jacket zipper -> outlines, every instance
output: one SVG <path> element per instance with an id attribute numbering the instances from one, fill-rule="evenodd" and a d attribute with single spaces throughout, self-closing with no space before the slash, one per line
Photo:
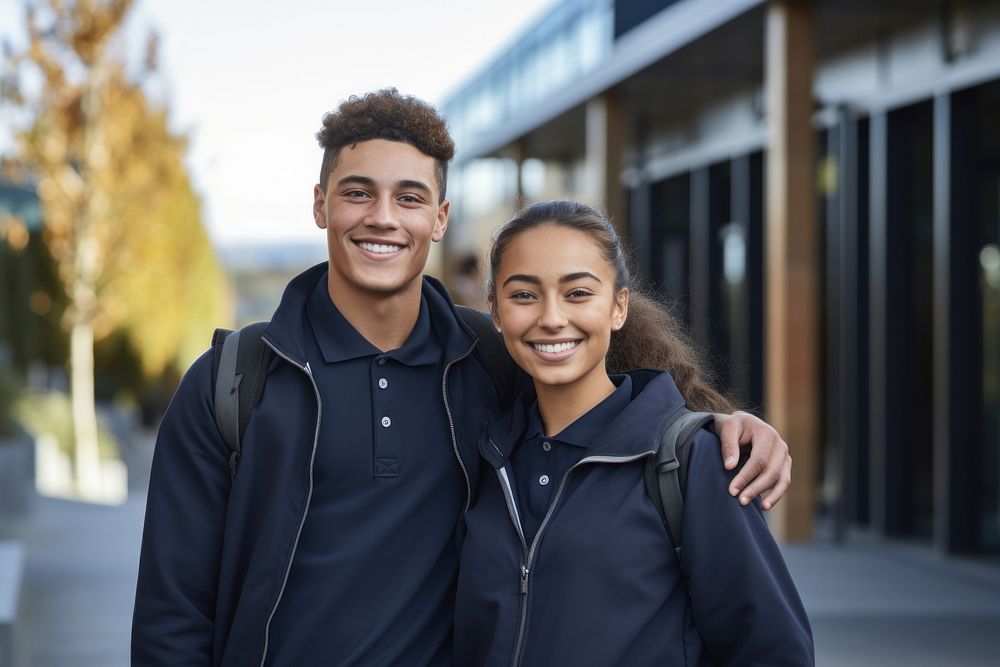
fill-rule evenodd
<path id="1" fill-rule="evenodd" d="M 299 541 L 310 506 L 313 489 L 314 460 L 318 445 L 318 439 L 322 414 L 322 408 L 321 397 L 310 367 L 308 363 L 301 366 L 279 350 L 267 340 L 263 339 L 265 344 L 269 347 L 280 357 L 306 374 L 313 387 L 317 403 L 317 414 L 313 447 L 309 465 L 307 498 L 286 567 L 280 590 L 268 617 L 265 627 L 264 636 L 264 645 L 260 667 L 264 667 L 269 648 L 269 632 L 272 621 L 285 591 Z"/>
<path id="2" fill-rule="evenodd" d="M 467 469 L 461 456 L 457 443 L 457 438 L 455 430 L 454 421 L 449 402 L 447 386 L 447 378 L 450 368 L 456 363 L 464 359 L 470 355 L 478 342 L 478 339 L 464 354 L 448 363 L 444 370 L 442 378 L 442 394 L 445 408 L 448 419 L 453 449 L 460 467 L 462 471 L 466 487 L 466 492 L 465 511 L 467 512 L 471 503 L 471 484 Z"/>
<path id="3" fill-rule="evenodd" d="M 579 466 L 589 463 L 627 463 L 655 454 L 654 449 L 640 454 L 627 457 L 597 456 L 586 457 L 575 464 L 564 474 L 555 496 L 546 513 L 530 546 L 526 543 L 512 487 L 505 468 L 499 468 L 497 472 L 511 519 L 517 531 L 526 558 L 520 566 L 520 587 L 521 599 L 517 638 L 511 665 L 517 667 L 521 661 L 526 625 L 530 574 L 537 545 L 559 502 L 569 475 Z M 490 440 L 491 444 L 496 445 Z"/>
<path id="4" fill-rule="evenodd" d="M 514 654 L 511 665 L 518 664 L 525 628 L 525 621 L 527 609 L 528 580 L 530 572 L 528 568 L 528 558 L 529 548 L 526 542 L 512 487 L 505 468 L 501 468 L 496 471 L 504 496 L 510 517 L 516 531 L 522 547 L 522 553 L 525 557 L 520 566 L 520 598 L 518 631 Z M 490 443 L 496 448 L 491 438 Z"/>

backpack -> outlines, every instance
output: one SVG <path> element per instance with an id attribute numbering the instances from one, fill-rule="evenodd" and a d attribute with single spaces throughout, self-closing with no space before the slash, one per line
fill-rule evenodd
<path id="1" fill-rule="evenodd" d="M 274 351 L 263 341 L 262 334 L 269 322 L 256 322 L 238 330 L 216 329 L 212 341 L 215 415 L 218 428 L 230 452 L 229 461 L 230 474 L 234 478 L 241 453 L 241 443 L 252 410 L 262 394 L 265 378 L 276 358 Z M 456 306 L 462 319 L 480 340 L 473 353 L 491 377 L 501 408 L 511 405 L 519 388 L 518 369 L 507 353 L 501 338 L 493 328 L 488 315 L 467 306 Z"/>
<path id="2" fill-rule="evenodd" d="M 262 333 L 269 322 L 256 322 L 236 331 L 216 329 L 212 340 L 215 415 L 218 428 L 230 452 L 229 461 L 230 475 L 235 476 L 241 452 L 241 442 L 252 410 L 262 393 L 265 378 L 276 358 L 274 351 L 262 341 Z M 674 546 L 675 555 L 684 577 L 684 585 L 687 590 L 688 578 L 682 562 L 682 543 L 684 498 L 688 464 L 695 433 L 715 418 L 712 413 L 694 412 L 682 406 L 665 418 L 659 430 L 659 447 L 655 456 L 647 458 L 644 475 L 646 491 L 661 517 Z M 469 307 L 457 306 L 459 314 L 479 339 L 474 354 L 491 378 L 502 410 L 512 404 L 520 384 L 517 379 L 518 370 L 486 315 Z"/>

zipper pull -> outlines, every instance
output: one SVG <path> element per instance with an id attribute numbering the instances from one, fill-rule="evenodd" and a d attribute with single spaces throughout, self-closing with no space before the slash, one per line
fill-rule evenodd
<path id="1" fill-rule="evenodd" d="M 521 594 L 527 595 L 528 591 L 528 579 L 529 571 L 526 566 L 522 564 L 521 567 Z"/>

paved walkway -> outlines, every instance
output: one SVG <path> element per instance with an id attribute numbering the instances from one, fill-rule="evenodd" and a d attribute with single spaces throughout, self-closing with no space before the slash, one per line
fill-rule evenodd
<path id="1" fill-rule="evenodd" d="M 825 545 L 787 547 L 786 556 L 813 622 L 819 666 L 983 667 L 1000 665 L 1000 566 L 942 559 L 923 549 L 880 544 L 855 544 L 848 548 Z M 29 521 L 5 530 L 26 543 L 27 559 L 19 634 L 21 661 L 16 667 L 123 667 L 128 664 L 129 631 L 144 501 L 140 493 L 122 507 L 106 507 L 40 498 Z"/>
<path id="2" fill-rule="evenodd" d="M 129 636 L 145 497 L 137 496 L 119 508 L 40 498 L 28 520 L 6 532 L 26 543 L 26 562 L 16 640 L 20 663 L 13 667 L 116 667 L 129 665 Z"/>
<path id="3" fill-rule="evenodd" d="M 848 548 L 831 545 L 786 546 L 785 557 L 807 609 L 813 629 L 818 665 L 836 667 L 1000 667 L 1000 564 L 983 564 L 940 557 L 926 548 L 874 543 L 853 543 Z"/>

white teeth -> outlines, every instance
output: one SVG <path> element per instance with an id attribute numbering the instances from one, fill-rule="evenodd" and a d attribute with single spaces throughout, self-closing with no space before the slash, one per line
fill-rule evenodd
<path id="1" fill-rule="evenodd" d="M 557 353 L 566 351 L 575 348 L 579 343 L 577 340 L 572 342 L 568 342 L 553 344 L 533 344 L 533 347 L 537 350 L 547 353 Z"/>
<path id="2" fill-rule="evenodd" d="M 387 254 L 398 251 L 401 247 L 397 245 L 379 244 L 364 242 L 360 242 L 359 246 L 367 251 L 378 254 Z"/>

